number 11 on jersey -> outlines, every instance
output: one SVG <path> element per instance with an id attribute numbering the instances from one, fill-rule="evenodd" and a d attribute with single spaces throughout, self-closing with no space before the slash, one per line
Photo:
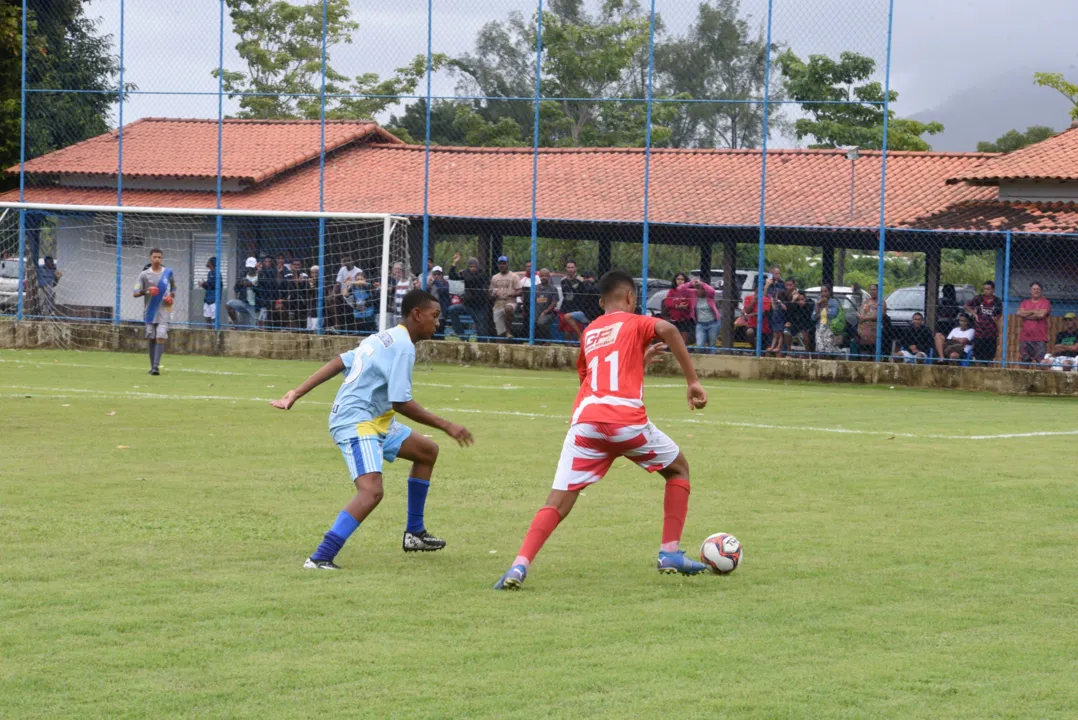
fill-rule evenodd
<path id="1" fill-rule="evenodd" d="M 609 381 L 606 388 L 602 388 L 604 392 L 617 392 L 619 389 L 618 375 L 619 371 L 619 351 L 613 351 L 602 360 L 609 364 Z M 589 373 L 591 377 L 591 388 L 594 393 L 600 391 L 599 382 L 599 370 L 600 358 L 595 356 L 588 362 Z"/>

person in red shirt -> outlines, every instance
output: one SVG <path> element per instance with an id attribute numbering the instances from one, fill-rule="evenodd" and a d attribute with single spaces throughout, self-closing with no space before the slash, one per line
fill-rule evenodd
<path id="1" fill-rule="evenodd" d="M 1021 319 L 1021 325 L 1019 337 L 1020 349 L 1020 363 L 1040 363 L 1047 352 L 1048 336 L 1048 318 L 1051 314 L 1051 302 L 1043 296 L 1042 286 L 1038 281 L 1030 284 L 1030 298 L 1022 301 L 1019 305 L 1016 315 Z"/>
<path id="2" fill-rule="evenodd" d="M 683 340 L 687 345 L 695 334 L 695 324 L 693 320 L 693 310 L 696 300 L 696 292 L 694 288 L 686 287 L 689 282 L 688 277 L 683 273 L 677 273 L 674 277 L 672 286 L 663 300 L 663 317 L 674 325 L 680 332 Z"/>
<path id="3" fill-rule="evenodd" d="M 648 471 L 657 472 L 665 479 L 664 520 L 658 563 L 659 573 L 693 575 L 707 570 L 705 565 L 687 558 L 678 547 L 687 514 L 690 485 L 688 462 L 676 444 L 649 421 L 642 397 L 645 367 L 658 352 L 668 347 L 680 365 L 687 381 L 687 400 L 690 411 L 705 407 L 708 395 L 699 382 L 685 344 L 677 328 L 665 320 L 633 314 L 637 302 L 634 280 L 626 272 L 610 271 L 601 278 L 599 287 L 604 314 L 590 324 L 582 336 L 577 368 L 581 383 L 551 491 L 544 506 L 536 513 L 513 565 L 493 587 L 497 589 L 518 589 L 525 579 L 531 563 L 553 531 L 572 509 L 581 490 L 603 478 L 616 458 L 626 457 Z"/>

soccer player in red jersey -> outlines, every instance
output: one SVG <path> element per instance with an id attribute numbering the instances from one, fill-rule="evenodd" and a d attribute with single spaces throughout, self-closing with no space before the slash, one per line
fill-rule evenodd
<path id="1" fill-rule="evenodd" d="M 526 578 L 529 566 L 549 536 L 572 509 L 581 490 L 603 478 L 617 457 L 626 457 L 650 472 L 658 472 L 665 480 L 664 519 L 658 563 L 658 572 L 693 575 L 705 571 L 706 565 L 686 558 L 679 545 L 687 513 L 690 486 L 688 462 L 676 444 L 649 421 L 643 400 L 644 368 L 656 352 L 668 346 L 681 367 L 688 385 L 687 398 L 690 411 L 705 407 L 708 395 L 699 382 L 683 339 L 675 326 L 663 320 L 634 314 L 637 298 L 633 279 L 622 271 L 610 271 L 598 282 L 604 314 L 587 326 L 582 336 L 577 366 L 581 383 L 552 488 L 545 505 L 536 513 L 513 565 L 495 585 L 495 589 L 518 589 Z"/>

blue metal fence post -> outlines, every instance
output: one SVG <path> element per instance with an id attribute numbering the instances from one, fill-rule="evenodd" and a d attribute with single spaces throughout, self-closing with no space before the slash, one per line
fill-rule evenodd
<path id="1" fill-rule="evenodd" d="M 322 25 L 321 72 L 320 107 L 320 145 L 319 168 L 319 212 L 325 212 L 325 133 L 326 111 L 326 66 L 328 13 L 326 0 L 322 0 L 323 17 Z M 318 238 L 319 248 L 318 259 L 319 271 L 317 301 L 317 326 L 316 333 L 320 335 L 324 333 L 324 315 L 325 283 L 327 271 L 325 263 L 325 246 L 326 220 L 324 216 L 320 216 L 318 223 Z"/>
<path id="2" fill-rule="evenodd" d="M 21 82 L 20 95 L 20 161 L 19 184 L 19 203 L 25 202 L 26 125 L 26 70 L 27 48 L 27 0 L 22 0 Z M 17 321 L 23 320 L 25 302 L 24 298 L 26 290 L 26 269 L 25 265 L 26 253 L 25 222 L 25 210 L 19 209 L 19 253 L 17 307 L 16 317 Z"/>
<path id="3" fill-rule="evenodd" d="M 877 284 L 877 323 L 874 362 L 881 362 L 884 322 L 884 286 L 886 239 L 886 193 L 887 159 L 889 132 L 889 105 L 894 8 L 894 0 L 890 0 L 889 9 L 885 75 L 883 140 L 881 148 L 881 192 Z"/>
<path id="4" fill-rule="evenodd" d="M 1005 254 L 1003 284 L 1003 307 L 1001 360 L 1003 369 L 1008 366 L 1008 331 L 1009 326 L 1008 317 L 1009 310 L 1008 308 L 1010 293 L 1010 273 L 1012 241 L 1012 231 L 1007 231 L 1005 239 Z"/>
<path id="5" fill-rule="evenodd" d="M 218 107 L 217 150 L 216 207 L 219 211 L 222 207 L 223 128 L 223 59 L 224 37 L 224 0 L 220 0 L 219 7 L 219 40 Z M 223 291 L 225 286 L 222 274 L 225 265 L 222 261 L 223 249 L 223 219 L 219 213 L 216 217 L 216 271 L 214 331 L 219 331 L 221 327 L 221 315 L 225 300 Z"/>
<path id="6" fill-rule="evenodd" d="M 118 159 L 117 182 L 117 206 L 123 206 L 123 146 L 124 124 L 125 26 L 125 1 L 121 0 L 120 7 L 119 55 L 118 120 Z M 118 212 L 117 217 L 115 291 L 113 325 L 119 325 L 121 318 L 122 288 L 123 226 L 123 212 Z"/>
<path id="7" fill-rule="evenodd" d="M 762 340 L 764 301 L 764 272 L 766 229 L 767 154 L 769 130 L 770 88 L 771 54 L 773 18 L 773 0 L 768 1 L 767 35 L 765 69 L 765 78 L 761 164 L 761 179 L 759 225 L 757 282 L 755 295 L 757 305 L 756 310 L 755 355 L 758 359 L 762 354 Z M 723 283 L 736 282 L 736 277 L 724 278 Z"/>
<path id="8" fill-rule="evenodd" d="M 650 230 L 649 212 L 650 176 L 651 144 L 651 132 L 653 105 L 654 47 L 655 33 L 655 0 L 651 0 L 649 19 L 649 59 L 647 85 L 646 108 L 644 186 L 641 283 L 641 292 L 640 301 L 643 315 L 647 314 Z"/>
<path id="9" fill-rule="evenodd" d="M 421 287 L 426 291 L 428 283 L 428 276 L 427 269 L 430 249 L 429 236 L 430 217 L 429 210 L 430 149 L 431 145 L 431 116 L 432 50 L 433 0 L 428 0 L 427 55 L 426 78 L 427 82 L 426 95 L 425 140 L 423 203 L 423 224 L 421 272 L 422 276 Z"/>
<path id="10" fill-rule="evenodd" d="M 529 303 L 529 345 L 535 345 L 536 312 L 536 301 L 534 289 L 536 285 L 537 244 L 537 193 L 539 136 L 541 77 L 543 0 L 538 0 L 537 27 L 536 62 L 536 73 L 534 103 L 533 145 L 532 190 L 531 205 L 531 288 Z"/>

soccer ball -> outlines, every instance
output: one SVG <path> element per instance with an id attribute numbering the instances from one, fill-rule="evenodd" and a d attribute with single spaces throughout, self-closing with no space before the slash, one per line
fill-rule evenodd
<path id="1" fill-rule="evenodd" d="M 742 546 L 735 536 L 727 533 L 717 533 L 706 538 L 701 547 L 701 561 L 711 568 L 713 572 L 720 574 L 729 574 L 737 568 L 743 556 Z"/>

